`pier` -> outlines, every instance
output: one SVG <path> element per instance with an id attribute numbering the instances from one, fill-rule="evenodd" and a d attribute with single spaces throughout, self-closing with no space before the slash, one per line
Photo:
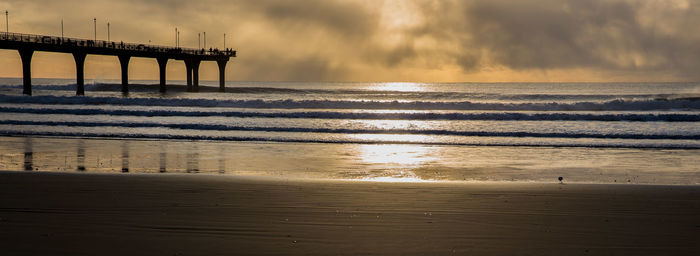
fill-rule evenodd
<path id="1" fill-rule="evenodd" d="M 32 56 L 35 51 L 39 51 L 69 53 L 73 55 L 76 66 L 76 95 L 84 95 L 84 65 L 86 57 L 89 54 L 117 56 L 120 63 L 122 84 L 121 89 L 124 94 L 128 93 L 128 67 L 131 57 L 156 58 L 159 67 L 160 92 L 166 92 L 166 67 L 169 59 L 184 61 L 187 74 L 187 92 L 195 92 L 199 91 L 199 66 L 202 61 L 215 61 L 219 69 L 219 92 L 225 92 L 225 67 L 231 57 L 236 57 L 236 51 L 231 49 L 220 50 L 216 49 L 200 49 L 151 45 L 110 41 L 82 39 L 41 35 L 14 33 L 0 33 L 0 49 L 11 49 L 18 50 L 21 58 L 23 73 L 23 94 L 32 95 L 31 80 L 31 66 Z"/>

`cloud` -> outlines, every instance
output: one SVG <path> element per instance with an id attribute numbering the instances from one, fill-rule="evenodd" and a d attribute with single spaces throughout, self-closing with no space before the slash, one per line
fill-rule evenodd
<path id="1" fill-rule="evenodd" d="M 496 0 L 472 2 L 464 8 L 468 33 L 472 35 L 471 40 L 463 41 L 463 48 L 481 48 L 486 54 L 482 61 L 518 70 L 582 68 L 609 70 L 626 72 L 639 71 L 641 76 L 646 71 L 670 72 L 687 79 L 698 79 L 696 70 L 700 63 L 700 38 L 686 36 L 700 22 L 697 2 L 677 1 L 680 5 L 668 5 L 668 1 L 615 1 L 593 0 L 587 1 L 565 0 L 535 0 L 513 1 Z"/>
<path id="2" fill-rule="evenodd" d="M 338 2 L 319 0 L 310 0 L 305 2 L 281 1 L 268 2 L 264 7 L 264 14 L 274 25 L 281 25 L 281 29 L 305 30 L 310 29 L 325 29 L 345 38 L 362 37 L 368 37 L 373 34 L 377 26 L 376 18 L 371 15 L 367 9 L 360 5 L 347 2 Z"/>
<path id="3" fill-rule="evenodd" d="M 66 0 L 0 1 L 0 8 L 11 9 L 11 26 L 19 31 L 41 34 L 57 34 L 59 19 L 65 19 L 67 36 L 92 37 L 92 17 L 98 17 L 98 37 L 105 37 L 104 23 L 111 22 L 113 40 L 171 45 L 174 41 L 174 28 L 181 30 L 181 41 L 186 47 L 198 46 L 197 33 L 207 31 L 207 47 L 223 47 L 223 34 L 227 33 L 226 46 L 236 48 L 240 55 L 229 65 L 227 77 L 240 80 L 348 81 L 404 80 L 427 81 L 519 81 L 523 80 L 612 81 L 651 81 L 662 80 L 687 81 L 700 79 L 700 34 L 694 32 L 700 21 L 700 0 L 585 0 L 389 0 L 383 1 L 361 0 L 315 0 L 297 1 L 275 0 L 206 0 L 196 1 L 174 0 L 131 0 L 119 1 L 97 0 Z M 204 79 L 216 79 L 216 72 L 203 72 Z M 16 69 L 5 69 L 0 75 L 11 76 Z M 56 76 L 71 77 L 63 71 L 56 69 Z M 116 69 L 111 76 L 118 79 L 119 73 Z M 172 74 L 177 79 L 185 75 Z"/>

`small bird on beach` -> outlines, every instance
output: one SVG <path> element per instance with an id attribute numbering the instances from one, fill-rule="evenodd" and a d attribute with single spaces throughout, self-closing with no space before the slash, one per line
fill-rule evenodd
<path id="1" fill-rule="evenodd" d="M 561 181 L 559 182 L 563 184 L 563 177 L 559 176 L 561 177 L 558 177 L 558 180 Z"/>

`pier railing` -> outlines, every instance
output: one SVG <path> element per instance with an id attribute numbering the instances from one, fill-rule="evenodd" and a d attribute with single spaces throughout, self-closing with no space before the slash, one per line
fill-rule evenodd
<path id="1" fill-rule="evenodd" d="M 220 50 L 218 49 L 202 49 L 175 47 L 171 47 L 146 44 L 137 44 L 111 41 L 99 40 L 79 39 L 75 38 L 28 34 L 4 32 L 0 32 L 0 41 L 25 42 L 25 43 L 44 44 L 60 46 L 113 49 L 159 53 L 172 53 L 187 54 L 205 56 L 227 56 L 236 57 L 236 51 L 229 49 Z"/>

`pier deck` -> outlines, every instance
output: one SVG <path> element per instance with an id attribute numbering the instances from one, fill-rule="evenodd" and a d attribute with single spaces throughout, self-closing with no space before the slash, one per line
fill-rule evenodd
<path id="1" fill-rule="evenodd" d="M 199 84 L 199 64 L 203 61 L 216 61 L 219 68 L 220 92 L 225 91 L 225 66 L 231 57 L 236 57 L 236 51 L 231 49 L 220 50 L 216 49 L 200 49 L 162 46 L 111 41 L 81 39 L 41 35 L 14 33 L 0 33 L 0 49 L 11 49 L 18 50 L 22 61 L 23 73 L 24 94 L 31 95 L 31 62 L 34 51 L 72 53 L 76 64 L 77 95 L 84 95 L 84 66 L 85 58 L 89 54 L 117 56 L 120 62 L 122 79 L 122 93 L 128 93 L 128 65 L 131 57 L 155 58 L 158 62 L 160 73 L 160 92 L 166 92 L 165 75 L 167 62 L 171 59 L 184 61 L 186 66 L 188 91 L 197 92 Z"/>

